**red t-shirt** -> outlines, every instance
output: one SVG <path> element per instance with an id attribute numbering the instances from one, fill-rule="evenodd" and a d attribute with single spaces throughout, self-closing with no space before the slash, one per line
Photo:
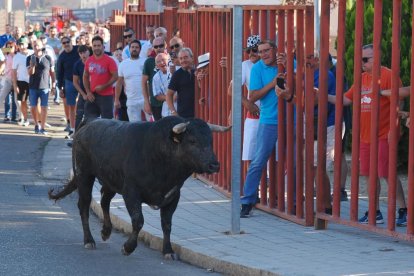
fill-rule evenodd
<path id="1" fill-rule="evenodd" d="M 368 73 L 364 72 L 362 75 L 361 86 L 361 105 L 360 128 L 360 133 L 361 141 L 365 143 L 370 143 L 371 141 L 370 137 L 371 133 L 371 120 L 372 92 L 372 75 Z M 384 96 L 380 96 L 379 99 L 380 100 L 379 107 L 379 112 L 378 139 L 387 139 L 390 128 L 390 97 Z M 383 90 L 391 89 L 392 71 L 385 67 L 381 67 L 380 80 L 380 89 Z M 352 101 L 354 95 L 355 89 L 354 85 L 345 93 L 345 97 Z M 400 87 L 401 85 L 401 79 L 400 81 Z"/>
<path id="2" fill-rule="evenodd" d="M 105 90 L 97 92 L 96 90 L 96 86 L 104 84 L 108 82 L 111 78 L 113 72 L 117 72 L 117 66 L 115 62 L 112 58 L 105 54 L 104 54 L 97 60 L 94 55 L 88 58 L 85 64 L 85 68 L 89 73 L 90 86 L 90 90 L 92 93 L 96 93 L 103 96 L 113 95 L 112 85 L 107 87 Z"/>

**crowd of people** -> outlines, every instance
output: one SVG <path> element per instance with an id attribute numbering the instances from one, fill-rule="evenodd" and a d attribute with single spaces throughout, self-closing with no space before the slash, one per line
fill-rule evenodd
<path id="1" fill-rule="evenodd" d="M 53 96 L 54 104 L 63 104 L 68 134 L 66 138 L 71 139 L 82 119 L 97 118 L 119 119 L 132 122 L 155 121 L 167 116 L 195 117 L 196 84 L 200 84 L 208 73 L 209 53 L 199 56 L 196 68 L 192 49 L 186 47 L 178 33 L 169 36 L 167 28 L 147 25 L 145 38 L 137 38 L 134 28 L 124 28 L 123 41 L 118 43 L 115 52 L 109 52 L 110 33 L 107 27 L 89 23 L 63 21 L 60 17 L 44 26 L 37 23 L 27 25 L 25 31 L 18 27 L 6 26 L 6 34 L 0 36 L 0 59 L 3 76 L 0 98 L 0 102 L 5 101 L 5 121 L 13 121 L 25 127 L 33 125 L 35 134 L 47 135 L 47 117 L 49 93 Z M 249 58 L 242 63 L 242 84 L 247 87 L 248 96 L 242 98 L 243 106 L 248 110 L 244 128 L 243 149 L 243 160 L 250 163 L 244 186 L 240 217 L 248 217 L 257 201 L 257 192 L 262 173 L 272 152 L 276 146 L 278 138 L 278 102 L 282 100 L 289 104 L 296 104 L 296 91 L 278 83 L 278 78 L 286 78 L 285 74 L 277 71 L 279 65 L 286 66 L 286 55 L 278 52 L 277 46 L 273 41 L 263 39 L 257 35 L 252 35 L 247 40 L 245 51 Z M 373 52 L 372 44 L 363 47 L 363 95 L 361 119 L 360 172 L 361 176 L 368 176 L 370 141 L 370 129 Z M 388 179 L 388 135 L 390 128 L 389 116 L 391 77 L 388 68 L 381 69 L 381 85 L 378 178 Z M 327 153 L 327 166 L 334 162 L 336 78 L 334 62 L 328 76 Z M 406 225 L 407 210 L 400 180 L 397 187 L 398 216 L 396 224 L 401 227 Z M 341 189 L 341 200 L 348 200 L 345 185 L 348 168 L 343 158 Z M 330 195 L 331 187 L 327 175 L 324 188 L 327 198 L 324 202 L 326 213 L 332 214 Z M 344 105 L 352 104 L 356 87 L 352 86 L 344 95 Z M 317 95 L 319 84 L 319 70 L 315 70 L 314 81 L 314 91 Z M 350 126 L 348 117 L 345 121 L 343 137 L 347 138 Z M 383 218 L 378 205 L 376 223 L 383 223 Z M 409 88 L 400 88 L 401 97 L 408 96 Z M 368 212 L 360 219 L 360 223 L 368 223 Z M 226 57 L 219 64 L 226 67 Z M 32 121 L 28 118 L 29 105 Z M 318 64 L 317 53 L 314 64 Z M 227 94 L 231 96 L 231 85 Z M 317 152 L 315 136 L 315 158 Z M 316 105 L 315 116 L 319 113 Z M 405 118 L 409 113 L 401 113 Z"/>

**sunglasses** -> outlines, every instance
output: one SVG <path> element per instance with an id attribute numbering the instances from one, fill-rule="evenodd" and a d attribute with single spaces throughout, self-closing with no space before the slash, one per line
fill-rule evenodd
<path id="1" fill-rule="evenodd" d="M 370 59 L 373 57 L 363 57 L 362 60 L 363 63 L 367 63 L 369 60 Z"/>
<path id="2" fill-rule="evenodd" d="M 67 41 L 63 41 L 62 44 L 63 45 L 69 44 L 71 42 Z"/>
<path id="3" fill-rule="evenodd" d="M 180 48 L 181 46 L 181 45 L 177 43 L 178 44 L 172 45 L 171 44 L 170 49 L 173 50 L 175 48 Z"/>
<path id="4" fill-rule="evenodd" d="M 121 47 L 120 47 L 115 50 L 119 50 L 122 51 L 124 49 Z"/>
<path id="5" fill-rule="evenodd" d="M 166 46 L 163 44 L 159 44 L 161 45 L 153 45 L 153 48 L 156 49 L 160 48 L 164 48 Z"/>
<path id="6" fill-rule="evenodd" d="M 124 39 L 128 38 L 132 38 L 133 34 L 127 34 L 129 35 L 124 35 L 123 37 Z"/>
<path id="7" fill-rule="evenodd" d="M 246 53 L 249 54 L 252 52 L 253 53 L 257 53 L 258 52 L 258 48 L 254 47 L 256 48 L 251 48 L 246 50 Z"/>

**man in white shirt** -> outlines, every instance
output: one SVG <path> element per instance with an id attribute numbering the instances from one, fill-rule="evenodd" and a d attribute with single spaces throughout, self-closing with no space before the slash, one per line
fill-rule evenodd
<path id="1" fill-rule="evenodd" d="M 19 48 L 19 52 L 14 56 L 13 61 L 12 70 L 13 68 L 13 77 L 12 75 L 14 91 L 17 96 L 17 103 L 19 106 L 22 113 L 21 116 L 21 120 L 19 123 L 19 125 L 29 126 L 28 115 L 28 109 L 27 102 L 29 94 L 29 76 L 26 65 L 27 56 L 33 54 L 33 51 L 28 49 L 28 41 L 26 37 L 21 37 L 17 43 Z"/>
<path id="2" fill-rule="evenodd" d="M 132 122 L 141 121 L 141 114 L 144 110 L 144 98 L 142 94 L 142 85 L 141 87 L 143 67 L 146 59 L 141 57 L 140 58 L 141 44 L 139 40 L 133 40 L 129 45 L 131 57 L 127 59 L 122 61 L 118 69 L 118 78 L 116 86 L 116 91 L 115 100 L 114 104 L 116 108 L 120 108 L 120 103 L 119 98 L 121 94 L 122 87 L 124 86 L 125 92 L 127 96 L 127 102 L 126 102 L 129 121 Z"/>

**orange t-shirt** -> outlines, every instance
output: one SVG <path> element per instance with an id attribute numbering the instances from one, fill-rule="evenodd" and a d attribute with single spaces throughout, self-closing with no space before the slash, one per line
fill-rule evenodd
<path id="1" fill-rule="evenodd" d="M 361 105 L 360 128 L 360 134 L 361 142 L 370 143 L 371 127 L 371 118 L 372 88 L 372 75 L 368 73 L 364 72 L 362 75 L 361 86 Z M 390 97 L 384 96 L 380 96 L 378 135 L 378 139 L 387 139 L 390 128 Z M 383 90 L 391 89 L 392 72 L 389 68 L 381 67 L 380 80 L 380 89 Z M 354 85 L 345 93 L 345 97 L 352 101 L 354 95 L 355 89 Z M 399 80 L 400 84 L 401 87 L 401 80 Z"/>

